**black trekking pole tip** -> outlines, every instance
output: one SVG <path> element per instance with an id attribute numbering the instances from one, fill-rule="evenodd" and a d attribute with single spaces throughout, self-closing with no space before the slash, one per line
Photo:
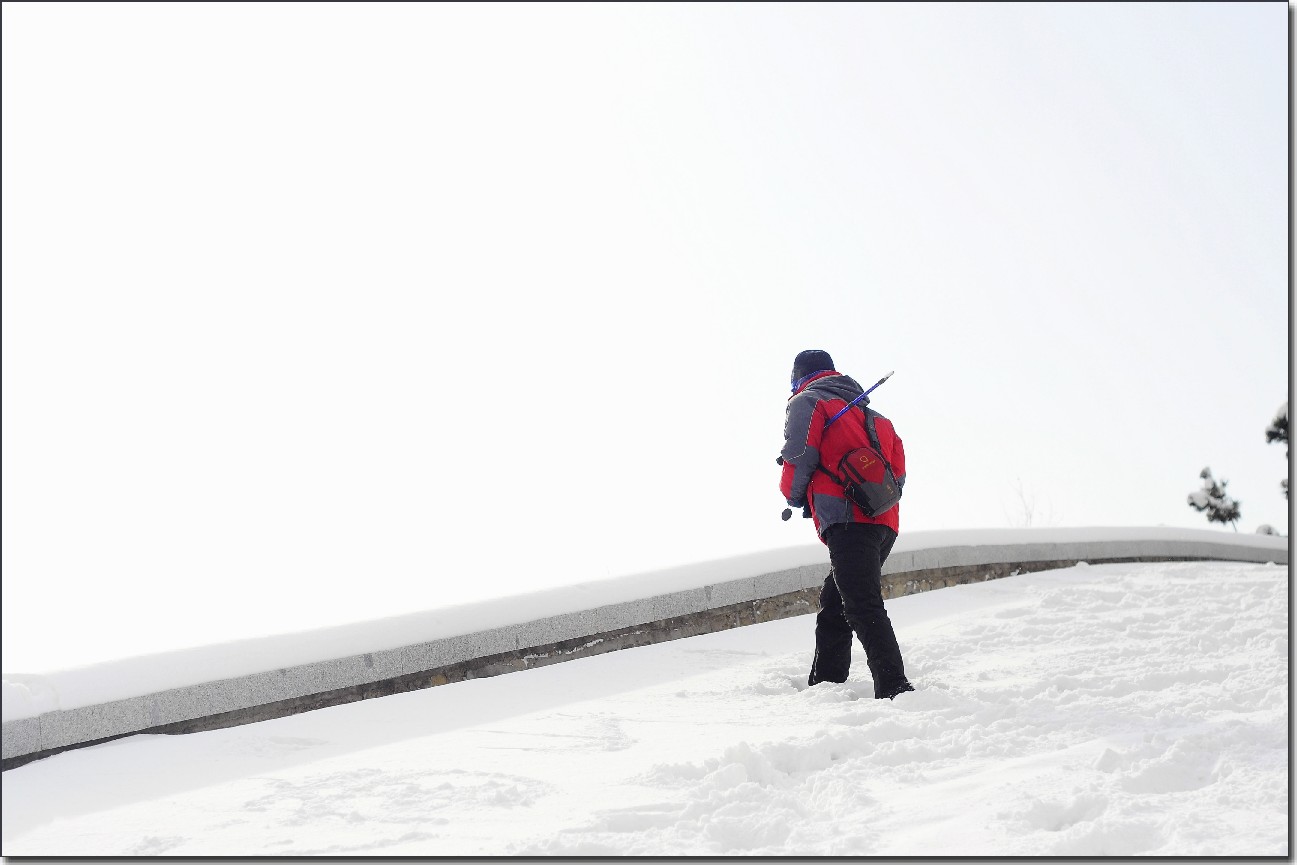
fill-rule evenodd
<path id="1" fill-rule="evenodd" d="M 792 508 L 786 508 L 782 513 L 781 519 L 784 521 L 790 520 L 792 516 Z"/>

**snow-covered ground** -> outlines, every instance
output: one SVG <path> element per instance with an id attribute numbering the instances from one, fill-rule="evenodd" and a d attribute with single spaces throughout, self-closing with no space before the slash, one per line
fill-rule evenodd
<path id="1" fill-rule="evenodd" d="M 917 692 L 890 701 L 873 701 L 860 649 L 848 684 L 805 687 L 813 617 L 801 617 L 218 731 L 181 737 L 137 736 L 39 761 L 2 774 L 4 855 L 709 855 L 1288 855 L 1288 570 L 1282 566 L 1223 563 L 1164 563 L 1085 566 L 944 589 L 888 602 Z"/>

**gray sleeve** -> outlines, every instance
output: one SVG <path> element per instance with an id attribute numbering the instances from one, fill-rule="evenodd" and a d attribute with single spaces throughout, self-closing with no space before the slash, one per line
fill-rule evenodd
<path id="1" fill-rule="evenodd" d="M 785 442 L 781 454 L 786 466 L 793 466 L 793 473 L 789 501 L 794 503 L 806 501 L 807 489 L 814 471 L 820 464 L 819 449 L 810 444 L 812 423 L 818 398 L 805 393 L 790 400 L 787 407 L 784 434 Z"/>

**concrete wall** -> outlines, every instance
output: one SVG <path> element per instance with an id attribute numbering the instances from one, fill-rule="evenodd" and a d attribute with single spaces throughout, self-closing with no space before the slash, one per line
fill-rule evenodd
<path id="1" fill-rule="evenodd" d="M 522 624 L 189 686 L 6 722 L 3 726 L 3 767 L 7 769 L 57 752 L 139 732 L 186 733 L 244 723 L 467 679 L 523 670 L 552 663 L 815 611 L 827 567 L 815 564 L 536 619 Z M 1207 532 L 1195 533 L 1197 538 L 1149 536 L 1088 540 L 1086 530 L 1054 530 L 1037 542 L 951 544 L 894 552 L 884 569 L 884 594 L 889 597 L 1025 572 L 1070 566 L 1078 562 L 1216 560 L 1288 564 L 1287 539 Z"/>

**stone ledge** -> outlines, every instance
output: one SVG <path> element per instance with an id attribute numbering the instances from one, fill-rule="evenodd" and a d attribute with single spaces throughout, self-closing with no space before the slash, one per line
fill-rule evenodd
<path id="1" fill-rule="evenodd" d="M 473 679 L 532 669 L 570 660 L 814 612 L 818 602 L 818 588 L 806 588 L 764 599 L 754 600 L 530 648 L 512 650 L 417 672 L 375 681 L 149 727 L 132 732 L 143 734 L 185 734 L 236 726 L 354 702 Z M 121 733 L 76 744 L 67 744 L 3 759 L 5 770 L 76 747 L 101 744 L 133 733 Z M 38 735 L 29 734 L 26 743 L 34 744 L 39 735 L 39 717 L 17 722 Z"/>
<path id="2" fill-rule="evenodd" d="M 88 746 L 135 733 L 186 733 L 244 724 L 355 701 L 537 667 L 568 660 L 817 611 L 818 593 L 828 565 L 806 566 L 546 618 L 518 625 L 421 644 L 185 687 L 136 698 L 46 714 L 3 724 L 3 768 L 7 769 L 72 748 Z M 1217 560 L 1287 563 L 1287 550 L 1262 549 L 1238 541 L 1124 541 L 943 547 L 897 552 L 884 567 L 884 595 L 888 598 L 1021 573 L 1070 567 L 1081 561 L 1100 563 Z"/>

